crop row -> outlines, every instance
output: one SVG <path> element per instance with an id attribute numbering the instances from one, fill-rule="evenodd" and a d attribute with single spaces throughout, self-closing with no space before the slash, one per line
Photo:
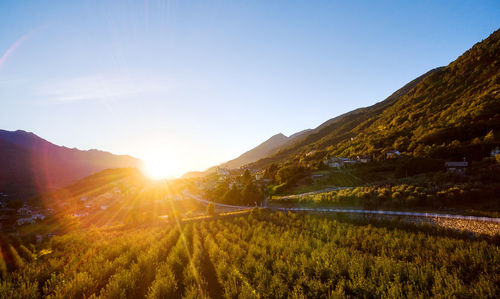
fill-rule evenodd
<path id="1" fill-rule="evenodd" d="M 37 298 L 41 297 L 66 298 L 225 298 L 344 297 L 497 297 L 500 290 L 500 251 L 498 244 L 485 240 L 470 240 L 461 235 L 432 228 L 421 228 L 382 223 L 355 223 L 324 216 L 258 212 L 251 215 L 145 229 L 129 229 L 114 232 L 95 230 L 73 232 L 58 236 L 41 245 L 2 246 L 4 267 L 0 289 L 0 298 Z"/>

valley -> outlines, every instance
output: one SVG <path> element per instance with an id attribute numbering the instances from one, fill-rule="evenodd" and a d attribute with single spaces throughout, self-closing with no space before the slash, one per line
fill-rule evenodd
<path id="1" fill-rule="evenodd" d="M 233 2 L 132 2 L 94 1 L 21 5 L 0 2 L 0 28 L 9 28 L 0 39 L 0 125 L 7 130 L 0 130 L 0 298 L 500 298 L 500 52 L 499 5 L 495 2 L 460 3 L 444 1 L 417 4 L 328 2 L 315 3 Z"/>

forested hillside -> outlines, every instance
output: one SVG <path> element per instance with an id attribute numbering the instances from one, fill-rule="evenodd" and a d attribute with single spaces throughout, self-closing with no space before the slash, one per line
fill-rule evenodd
<path id="1" fill-rule="evenodd" d="M 367 108 L 358 109 L 330 120 L 269 157 L 250 165 L 253 168 L 262 168 L 277 162 L 298 161 L 312 151 L 317 151 L 316 158 L 321 159 L 328 155 L 348 157 L 359 155 L 369 155 L 382 158 L 387 150 L 394 149 L 411 156 L 447 159 L 459 159 L 464 158 L 478 160 L 487 155 L 491 149 L 499 145 L 500 132 L 500 29 L 486 39 L 474 46 L 446 67 L 433 70 L 409 83 L 382 102 Z"/>

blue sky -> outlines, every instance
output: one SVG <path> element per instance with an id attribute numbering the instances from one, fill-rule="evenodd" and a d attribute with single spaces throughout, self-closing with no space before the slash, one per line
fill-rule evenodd
<path id="1" fill-rule="evenodd" d="M 120 154 L 128 154 L 147 159 L 160 156 L 171 165 L 171 173 L 177 175 L 189 170 L 200 170 L 235 157 L 280 131 L 288 135 L 306 128 L 312 128 L 339 114 L 380 101 L 404 84 L 432 68 L 448 64 L 473 45 L 485 38 L 500 26 L 500 1 L 492 1 L 307 1 L 1 1 L 0 9 L 0 128 L 9 130 L 22 129 L 33 132 L 57 144 L 84 149 L 96 148 Z"/>

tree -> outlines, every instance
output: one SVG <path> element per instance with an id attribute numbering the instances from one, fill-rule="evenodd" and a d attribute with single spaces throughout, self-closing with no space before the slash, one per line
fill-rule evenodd
<path id="1" fill-rule="evenodd" d="M 244 187 L 242 195 L 243 199 L 243 202 L 248 205 L 252 205 L 256 203 L 262 203 L 265 198 L 265 196 L 258 186 L 252 183 L 249 183 Z"/>
<path id="2" fill-rule="evenodd" d="M 214 201 L 211 201 L 207 207 L 207 211 L 206 211 L 208 215 L 213 216 L 216 214 L 216 210 Z"/>
<path id="3" fill-rule="evenodd" d="M 493 143 L 495 140 L 495 138 L 493 130 L 489 131 L 485 136 L 484 139 L 485 143 Z"/>
<path id="4" fill-rule="evenodd" d="M 243 184 L 247 184 L 252 181 L 252 178 L 249 170 L 247 168 L 242 176 L 242 182 Z"/>
<path id="5" fill-rule="evenodd" d="M 265 170 L 264 177 L 265 178 L 269 179 L 273 181 L 275 180 L 275 177 L 278 170 L 278 166 L 277 165 L 273 163 Z"/>
<path id="6" fill-rule="evenodd" d="M 228 204 L 240 204 L 242 199 L 241 191 L 234 185 L 233 185 L 231 189 L 223 196 L 223 201 L 221 202 Z"/>

